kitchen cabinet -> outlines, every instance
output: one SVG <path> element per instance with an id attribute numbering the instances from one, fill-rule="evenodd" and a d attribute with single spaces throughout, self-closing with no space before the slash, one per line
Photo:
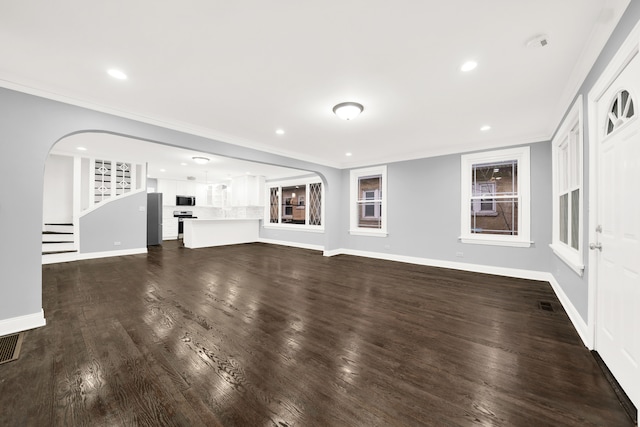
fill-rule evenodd
<path id="1" fill-rule="evenodd" d="M 194 181 L 176 181 L 176 194 L 178 195 L 191 196 L 195 196 L 196 192 L 196 182 Z"/>
<path id="2" fill-rule="evenodd" d="M 232 179 L 231 186 L 231 206 L 235 207 L 250 206 L 264 206 L 265 177 L 261 176 L 246 175 L 238 177 Z"/>
<path id="3" fill-rule="evenodd" d="M 173 180 L 157 179 L 157 192 L 163 194 L 163 206 L 175 206 L 177 190 L 176 181 Z"/>
<path id="4" fill-rule="evenodd" d="M 196 183 L 195 190 L 196 206 L 212 206 L 210 194 L 210 189 L 211 185 L 202 183 Z"/>

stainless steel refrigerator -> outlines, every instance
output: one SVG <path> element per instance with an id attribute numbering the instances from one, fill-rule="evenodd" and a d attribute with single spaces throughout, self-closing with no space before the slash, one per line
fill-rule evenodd
<path id="1" fill-rule="evenodd" d="M 147 193 L 147 245 L 161 245 L 162 243 L 163 232 L 162 227 L 162 193 Z"/>

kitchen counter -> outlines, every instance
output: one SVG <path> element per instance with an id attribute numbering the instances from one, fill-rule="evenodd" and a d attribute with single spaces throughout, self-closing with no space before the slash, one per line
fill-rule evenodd
<path id="1" fill-rule="evenodd" d="M 207 219 L 191 219 L 185 218 L 183 221 L 183 238 L 184 246 L 188 248 L 196 248 L 218 246 L 235 244 L 257 242 L 259 237 L 259 219 L 243 219 L 229 218 Z"/>

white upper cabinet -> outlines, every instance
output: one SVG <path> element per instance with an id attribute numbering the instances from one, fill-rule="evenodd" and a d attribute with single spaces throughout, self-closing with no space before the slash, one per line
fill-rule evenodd
<path id="1" fill-rule="evenodd" d="M 162 200 L 164 206 L 175 206 L 176 200 L 177 190 L 176 181 L 161 179 L 157 179 L 157 192 L 163 194 Z"/>
<path id="2" fill-rule="evenodd" d="M 238 177 L 232 179 L 231 188 L 231 206 L 235 207 L 248 206 L 264 206 L 265 177 L 261 176 L 246 175 Z"/>

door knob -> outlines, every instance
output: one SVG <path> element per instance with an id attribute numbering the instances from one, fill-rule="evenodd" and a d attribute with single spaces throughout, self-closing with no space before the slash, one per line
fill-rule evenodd
<path id="1" fill-rule="evenodd" d="M 601 251 L 602 251 L 602 244 L 600 243 L 590 243 L 589 247 L 591 250 L 595 250 L 597 249 Z"/>

